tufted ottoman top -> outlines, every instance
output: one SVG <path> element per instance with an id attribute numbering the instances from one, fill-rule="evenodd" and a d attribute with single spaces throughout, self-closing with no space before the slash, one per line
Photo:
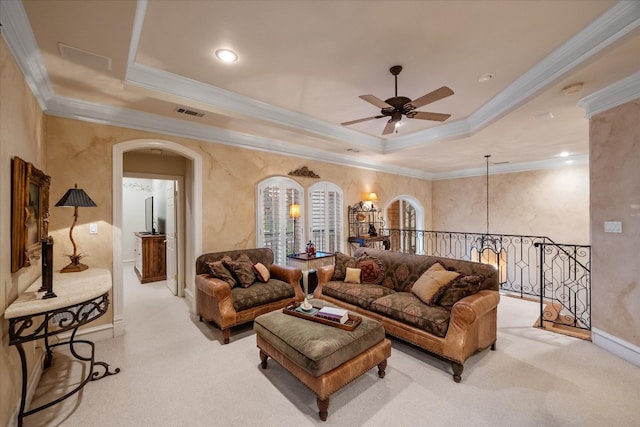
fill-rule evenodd
<path id="1" fill-rule="evenodd" d="M 314 322 L 309 320 L 285 314 L 280 309 L 272 312 L 259 316 L 254 321 L 254 329 L 259 336 L 270 344 L 294 363 L 312 375 L 317 377 L 331 370 L 352 359 L 383 340 L 386 335 L 381 323 L 363 316 L 361 324 L 354 331 L 348 331 Z M 315 299 L 310 301 L 314 306 L 318 307 L 331 304 Z"/>

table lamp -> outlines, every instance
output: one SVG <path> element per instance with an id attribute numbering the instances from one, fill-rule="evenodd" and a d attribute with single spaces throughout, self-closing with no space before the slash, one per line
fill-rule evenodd
<path id="1" fill-rule="evenodd" d="M 79 189 L 76 184 L 74 188 L 69 189 L 60 200 L 56 203 L 55 207 L 74 207 L 74 218 L 69 232 L 69 236 L 73 247 L 73 255 L 66 255 L 70 258 L 71 263 L 62 269 L 60 273 L 75 272 L 79 272 L 88 269 L 87 265 L 80 263 L 80 259 L 84 256 L 82 254 L 78 254 L 76 245 L 73 238 L 73 229 L 77 221 L 78 215 L 78 207 L 96 207 L 96 205 L 90 197 L 85 193 L 83 189 Z"/>

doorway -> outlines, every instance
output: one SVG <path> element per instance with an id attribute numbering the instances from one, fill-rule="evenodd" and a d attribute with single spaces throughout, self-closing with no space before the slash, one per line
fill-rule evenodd
<path id="1" fill-rule="evenodd" d="M 193 290 L 195 278 L 195 258 L 202 253 L 202 159 L 201 155 L 185 146 L 169 141 L 153 139 L 138 139 L 115 144 L 113 148 L 113 179 L 112 183 L 113 195 L 113 289 L 112 293 L 113 305 L 113 337 L 125 334 L 124 304 L 122 235 L 123 231 L 123 200 L 122 185 L 125 167 L 125 154 L 134 151 L 145 151 L 149 154 L 157 153 L 157 150 L 173 153 L 183 158 L 185 165 L 184 181 L 182 187 L 182 213 L 184 221 L 183 256 L 177 257 L 183 259 L 184 264 L 182 269 L 184 280 L 183 292 L 192 313 L 195 313 L 195 299 Z M 163 168 L 152 170 L 143 170 L 139 172 L 155 175 L 168 173 Z M 181 245 L 177 244 L 178 252 Z"/>
<path id="2" fill-rule="evenodd" d="M 184 199 L 183 191 L 184 185 L 184 178 L 180 176 L 132 173 L 125 172 L 122 187 L 123 200 L 122 247 L 122 261 L 125 267 L 129 265 L 135 265 L 140 276 L 141 266 L 136 265 L 145 257 L 137 253 L 140 249 L 136 235 L 155 234 L 159 235 L 162 239 L 164 250 L 163 262 L 157 257 L 157 262 L 162 264 L 162 269 L 166 276 L 166 285 L 173 295 L 184 296 L 184 243 L 177 238 L 184 235 L 183 211 Z"/>

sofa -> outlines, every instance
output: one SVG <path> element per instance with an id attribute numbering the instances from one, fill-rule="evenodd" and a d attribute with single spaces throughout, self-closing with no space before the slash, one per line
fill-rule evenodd
<path id="1" fill-rule="evenodd" d="M 355 249 L 353 257 L 336 252 L 336 264 L 318 268 L 318 284 L 313 297 L 327 301 L 356 313 L 375 319 L 382 323 L 386 333 L 419 347 L 451 363 L 454 382 L 460 382 L 465 361 L 475 353 L 490 347 L 495 350 L 497 331 L 497 308 L 500 297 L 497 271 L 493 266 L 474 262 L 431 256 L 415 255 L 363 247 Z M 419 286 L 422 291 L 426 282 L 432 291 L 426 302 L 424 293 L 416 291 Z M 447 279 L 440 282 L 432 280 L 432 271 L 438 271 Z"/>
<path id="2" fill-rule="evenodd" d="M 197 310 L 200 321 L 214 322 L 221 330 L 224 344 L 229 344 L 231 327 L 253 321 L 259 315 L 283 308 L 295 301 L 302 301 L 304 296 L 300 283 L 303 274 L 300 269 L 272 264 L 275 258 L 272 251 L 269 247 L 201 254 L 196 261 L 196 276 L 195 281 Z"/>

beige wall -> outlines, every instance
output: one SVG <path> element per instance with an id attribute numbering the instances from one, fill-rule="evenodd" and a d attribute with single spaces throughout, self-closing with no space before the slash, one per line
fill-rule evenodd
<path id="1" fill-rule="evenodd" d="M 590 122 L 591 202 L 592 270 L 592 321 L 593 327 L 640 347 L 640 264 L 639 260 L 640 232 L 640 100 L 636 100 L 592 117 Z M 622 221 L 622 233 L 604 233 L 604 221 Z"/>
<path id="2" fill-rule="evenodd" d="M 585 166 L 568 166 L 563 168 L 525 172 L 518 172 L 489 176 L 489 228 L 490 233 L 547 236 L 557 243 L 589 245 L 589 168 Z M 433 230 L 453 231 L 486 232 L 486 176 L 433 181 Z"/>
<path id="3" fill-rule="evenodd" d="M 4 318 L 3 312 L 24 290 L 41 275 L 39 264 L 11 273 L 11 162 L 14 155 L 32 163 L 39 169 L 48 174 L 45 162 L 46 153 L 43 136 L 43 115 L 36 101 L 28 87 L 3 38 L 0 37 L 0 220 L 0 285 L 0 320 L 2 327 L 2 347 L 0 351 L 0 425 L 8 425 L 10 418 L 16 411 L 19 403 L 21 380 L 20 362 L 17 350 L 8 344 L 8 322 Z M 33 372 L 37 356 L 41 353 L 32 342 L 24 345 L 28 360 L 29 371 Z"/>

